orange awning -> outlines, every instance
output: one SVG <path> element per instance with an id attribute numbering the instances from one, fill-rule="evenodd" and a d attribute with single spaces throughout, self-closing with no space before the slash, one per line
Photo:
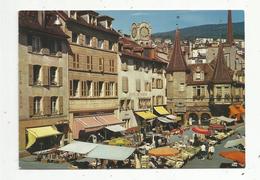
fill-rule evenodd
<path id="1" fill-rule="evenodd" d="M 239 151 L 227 151 L 223 152 L 220 152 L 219 155 L 225 158 L 235 161 L 239 162 L 237 163 L 245 164 L 245 152 Z"/>
<path id="2" fill-rule="evenodd" d="M 165 147 L 159 147 L 161 148 L 157 148 L 149 150 L 148 154 L 152 156 L 174 156 L 178 154 L 179 154 L 179 150 L 175 148 Z"/>

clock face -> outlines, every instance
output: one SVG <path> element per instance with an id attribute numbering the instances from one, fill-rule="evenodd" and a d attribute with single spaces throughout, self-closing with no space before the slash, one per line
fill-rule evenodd
<path id="1" fill-rule="evenodd" d="M 149 34 L 149 29 L 146 27 L 142 27 L 140 30 L 140 34 L 142 38 L 147 38 Z"/>
<path id="2" fill-rule="evenodd" d="M 135 38 L 137 34 L 137 29 L 138 28 L 134 27 L 132 29 L 132 37 Z"/>

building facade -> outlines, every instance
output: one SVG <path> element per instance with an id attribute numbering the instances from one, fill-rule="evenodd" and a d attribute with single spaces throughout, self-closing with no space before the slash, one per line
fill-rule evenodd
<path id="1" fill-rule="evenodd" d="M 72 123 L 71 127 L 73 130 L 73 139 L 79 139 L 81 133 L 84 137 L 110 124 L 121 123 L 115 119 L 111 120 L 118 108 L 118 73 L 117 69 L 118 53 L 118 39 L 119 35 L 112 27 L 113 18 L 106 16 L 101 16 L 95 11 L 64 11 L 58 13 L 61 15 L 63 23 L 62 29 L 70 38 L 68 39 L 70 47 L 68 62 L 69 102 L 69 109 L 70 119 Z"/>
<path id="2" fill-rule="evenodd" d="M 56 21 L 58 16 L 55 12 L 29 11 L 20 11 L 19 14 L 19 151 L 22 151 L 26 149 L 34 151 L 48 148 L 55 144 L 63 145 L 70 142 L 69 133 L 68 102 L 68 83 L 67 79 L 68 75 L 68 58 L 67 35 L 63 33 Z"/>
<path id="3" fill-rule="evenodd" d="M 122 121 L 126 122 L 125 126 L 127 129 L 139 126 L 141 125 L 141 117 L 135 112 L 140 112 L 153 111 L 153 107 L 158 106 L 166 106 L 166 97 L 165 92 L 166 86 L 165 69 L 167 62 L 157 56 L 155 48 L 147 47 L 143 47 L 138 44 L 129 38 L 123 37 L 120 40 L 120 60 L 118 63 L 118 67 L 119 75 L 118 79 L 119 99 L 119 117 Z"/>

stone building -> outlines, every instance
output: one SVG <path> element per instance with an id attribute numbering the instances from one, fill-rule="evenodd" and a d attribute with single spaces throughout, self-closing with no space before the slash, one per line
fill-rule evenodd
<path id="1" fill-rule="evenodd" d="M 90 135 L 95 134 L 100 130 L 109 125 L 119 124 L 123 123 L 115 117 L 118 107 L 118 73 L 117 69 L 118 59 L 118 41 L 119 35 L 112 27 L 113 18 L 106 16 L 100 16 L 96 11 L 60 11 L 58 12 L 62 19 L 62 26 L 63 30 L 70 38 L 68 39 L 70 48 L 68 63 L 69 101 L 69 109 L 70 119 L 72 123 L 71 127 L 74 139 L 88 139 Z"/>
<path id="2" fill-rule="evenodd" d="M 137 127 L 142 125 L 143 119 L 152 119 L 156 117 L 156 116 L 152 114 L 154 107 L 158 106 L 162 106 L 162 107 L 166 105 L 166 98 L 165 91 L 166 87 L 165 70 L 167 63 L 165 60 L 157 56 L 155 48 L 147 47 L 143 47 L 138 44 L 129 38 L 125 37 L 121 37 L 119 42 L 120 52 L 120 60 L 118 63 L 118 73 L 119 106 L 119 117 L 122 121 L 126 122 L 125 126 L 127 129 Z"/>
<path id="3" fill-rule="evenodd" d="M 56 12 L 50 11 L 19 11 L 19 44 L 18 48 L 19 52 L 19 151 L 21 152 L 26 149 L 30 151 L 35 151 L 49 148 L 56 144 L 57 145 L 62 145 L 70 142 L 69 133 L 68 102 L 68 83 L 67 79 L 68 75 L 68 57 L 67 53 L 68 51 L 67 40 L 68 36 L 59 28 L 59 16 Z"/>

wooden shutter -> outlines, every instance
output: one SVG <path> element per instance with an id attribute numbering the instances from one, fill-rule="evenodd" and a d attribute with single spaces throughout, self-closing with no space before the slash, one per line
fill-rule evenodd
<path id="1" fill-rule="evenodd" d="M 62 86 L 63 84 L 63 69 L 64 68 L 60 67 L 58 69 L 58 76 L 59 86 Z"/>
<path id="2" fill-rule="evenodd" d="M 122 91 L 126 93 L 128 92 L 128 77 L 122 77 Z"/>
<path id="3" fill-rule="evenodd" d="M 49 67 L 47 66 L 43 66 L 42 69 L 43 84 L 44 86 L 48 86 L 49 84 Z"/>
<path id="4" fill-rule="evenodd" d="M 140 91 L 141 89 L 141 80 L 140 79 L 136 79 L 136 91 Z"/>
<path id="5" fill-rule="evenodd" d="M 63 96 L 59 96 L 59 114 L 63 114 Z"/>
<path id="6" fill-rule="evenodd" d="M 34 115 L 34 97 L 31 97 L 30 95 L 29 100 L 29 115 L 32 116 Z"/>
<path id="7" fill-rule="evenodd" d="M 33 85 L 34 81 L 33 83 L 33 77 L 34 79 L 33 74 L 33 65 L 31 64 L 29 64 L 29 85 Z"/>
<path id="8" fill-rule="evenodd" d="M 134 110 L 134 100 L 131 100 L 131 110 Z"/>
<path id="9" fill-rule="evenodd" d="M 48 96 L 44 96 L 43 99 L 43 111 L 44 115 L 50 115 L 51 113 L 51 98 Z"/>

